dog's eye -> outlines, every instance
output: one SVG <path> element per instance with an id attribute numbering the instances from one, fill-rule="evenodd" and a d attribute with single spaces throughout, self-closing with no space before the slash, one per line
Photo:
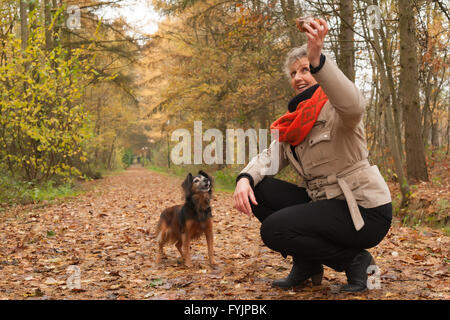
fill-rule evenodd
<path id="1" fill-rule="evenodd" d="M 197 178 L 192 181 L 195 183 L 199 182 L 199 180 L 201 180 Z"/>

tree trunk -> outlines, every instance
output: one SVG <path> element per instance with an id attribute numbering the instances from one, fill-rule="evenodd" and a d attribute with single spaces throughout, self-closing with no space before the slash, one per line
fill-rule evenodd
<path id="1" fill-rule="evenodd" d="M 20 20 L 21 40 L 21 47 L 23 51 L 26 50 L 27 46 L 28 38 L 29 34 L 28 27 L 28 18 L 27 5 L 25 1 L 26 0 L 21 0 L 20 3 Z"/>
<path id="2" fill-rule="evenodd" d="M 375 52 L 376 61 L 378 62 L 378 67 L 380 78 L 381 92 L 382 96 L 380 101 L 386 108 L 384 113 L 387 132 L 387 138 L 389 142 L 391 154 L 394 160 L 395 169 L 402 194 L 401 207 L 406 207 L 409 201 L 409 196 L 410 192 L 407 180 L 404 176 L 402 159 L 401 154 L 401 148 L 399 144 L 399 140 L 396 136 L 395 125 L 393 115 L 392 104 L 395 100 L 395 94 L 389 84 L 388 70 L 385 66 L 385 62 L 387 52 L 381 49 L 379 35 L 382 31 L 382 27 L 380 30 L 373 30 L 374 38 L 373 45 Z M 374 2 L 375 6 L 377 4 L 375 0 Z"/>
<path id="3" fill-rule="evenodd" d="M 280 2 L 285 20 L 288 27 L 288 33 L 291 45 L 291 47 L 297 47 L 301 45 L 302 41 L 302 36 L 296 25 L 295 20 L 299 15 L 300 13 L 295 10 L 295 4 L 293 0 L 280 0 Z"/>
<path id="4" fill-rule="evenodd" d="M 431 142 L 433 147 L 437 148 L 440 146 L 439 131 L 438 122 L 432 122 L 431 129 Z"/>
<path id="5" fill-rule="evenodd" d="M 416 43 L 415 16 L 414 2 L 398 0 L 399 21 L 400 29 L 400 78 L 399 95 L 403 112 L 403 118 L 405 130 L 406 166 L 408 179 L 428 181 L 428 177 L 426 161 L 420 121 L 420 106 L 418 76 L 418 69 Z"/>
<path id="6" fill-rule="evenodd" d="M 429 140 L 430 134 L 430 129 L 432 121 L 432 115 L 430 105 L 432 86 L 431 79 L 432 71 L 430 70 L 425 81 L 423 90 L 425 95 L 425 100 L 423 110 L 423 121 L 422 134 L 424 141 L 425 146 L 429 145 L 430 138 Z"/>
<path id="7" fill-rule="evenodd" d="M 397 145 L 399 149 L 399 152 L 402 162 L 404 161 L 403 154 L 402 139 L 401 131 L 400 110 L 399 103 L 397 97 L 397 93 L 395 87 L 393 72 L 392 68 L 393 62 L 392 52 L 389 50 L 387 41 L 384 30 L 382 27 L 377 34 L 381 37 L 384 65 L 382 66 L 389 66 L 384 69 L 387 77 L 387 82 L 391 97 L 391 104 L 393 116 L 393 125 L 392 130 L 394 130 L 394 136 L 397 141 Z"/>
<path id="8" fill-rule="evenodd" d="M 108 157 L 107 166 L 108 169 L 110 170 L 114 169 L 112 167 L 112 161 L 115 148 L 116 138 L 118 137 L 114 137 L 113 141 L 111 145 L 110 150 Z"/>
<path id="9" fill-rule="evenodd" d="M 26 50 L 28 46 L 29 31 L 28 20 L 28 8 L 27 4 L 25 0 L 21 0 L 20 3 L 20 23 L 21 43 L 21 47 L 23 56 L 26 57 L 25 49 Z M 30 67 L 30 63 L 29 61 L 25 61 L 23 66 L 25 75 L 29 71 Z M 27 82 L 23 82 L 23 91 L 25 92 L 27 89 L 29 85 Z"/>
<path id="10" fill-rule="evenodd" d="M 53 37 L 52 30 L 49 30 L 49 26 L 51 25 L 52 16 L 51 13 L 52 6 L 50 2 L 50 0 L 44 0 L 44 18 L 45 32 L 45 36 L 46 50 L 50 52 L 53 47 Z"/>
<path id="11" fill-rule="evenodd" d="M 355 58 L 354 41 L 354 34 L 352 28 L 354 19 L 353 14 L 354 9 L 352 0 L 340 0 L 340 9 L 341 19 L 339 35 L 339 55 L 337 63 L 339 67 L 349 79 L 353 82 L 355 81 L 355 75 L 354 62 Z"/>

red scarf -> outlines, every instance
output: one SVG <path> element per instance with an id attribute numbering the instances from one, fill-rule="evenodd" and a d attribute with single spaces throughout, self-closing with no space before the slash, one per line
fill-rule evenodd
<path id="1" fill-rule="evenodd" d="M 294 112 L 288 112 L 272 123 L 270 130 L 279 130 L 279 142 L 289 142 L 293 147 L 301 143 L 309 133 L 317 119 L 320 112 L 328 99 L 328 98 L 319 86 L 310 99 L 300 102 Z"/>

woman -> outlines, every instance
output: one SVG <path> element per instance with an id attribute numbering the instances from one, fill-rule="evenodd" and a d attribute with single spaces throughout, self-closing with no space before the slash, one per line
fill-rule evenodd
<path id="1" fill-rule="evenodd" d="M 320 25 L 315 21 L 305 27 L 308 44 L 292 50 L 286 59 L 286 68 L 295 96 L 288 104 L 288 112 L 272 124 L 271 129 L 279 130 L 279 139 L 274 141 L 270 147 L 252 159 L 239 175 L 233 199 L 235 209 L 249 215 L 253 213 L 261 222 L 261 236 L 264 243 L 271 249 L 279 252 L 285 257 L 289 255 L 293 257 L 293 268 L 286 278 L 274 281 L 273 286 L 281 288 L 290 288 L 301 284 L 311 278 L 314 284 L 321 284 L 324 265 L 346 273 L 348 284 L 341 287 L 341 291 L 356 292 L 367 289 L 367 272 L 370 266 L 376 264 L 367 249 L 376 246 L 386 235 L 391 225 L 392 211 L 390 192 L 377 167 L 369 164 L 364 128 L 362 120 L 366 102 L 360 92 L 329 57 L 322 54 L 323 42 L 328 30 L 327 22 L 320 18 Z M 278 171 L 291 163 L 303 179 L 303 184 L 299 186 L 264 175 L 262 169 L 273 161 L 273 155 L 278 156 Z"/>

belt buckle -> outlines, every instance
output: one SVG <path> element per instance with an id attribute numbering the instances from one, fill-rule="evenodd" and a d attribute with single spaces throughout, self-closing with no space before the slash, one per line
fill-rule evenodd
<path id="1" fill-rule="evenodd" d="M 316 180 L 314 184 L 314 188 L 315 190 L 320 188 L 320 181 Z"/>
<path id="2" fill-rule="evenodd" d="M 310 190 L 307 190 L 308 196 L 313 200 L 311 201 L 316 201 L 317 199 L 317 190 L 312 189 L 308 189 Z"/>
<path id="3" fill-rule="evenodd" d="M 317 182 L 317 188 L 319 188 L 323 186 L 324 186 L 322 178 L 321 180 L 320 178 Z"/>
<path id="4" fill-rule="evenodd" d="M 314 180 L 309 183 L 308 182 L 308 187 L 312 190 L 314 190 L 320 188 L 322 185 L 320 180 L 318 179 L 316 179 Z"/>

